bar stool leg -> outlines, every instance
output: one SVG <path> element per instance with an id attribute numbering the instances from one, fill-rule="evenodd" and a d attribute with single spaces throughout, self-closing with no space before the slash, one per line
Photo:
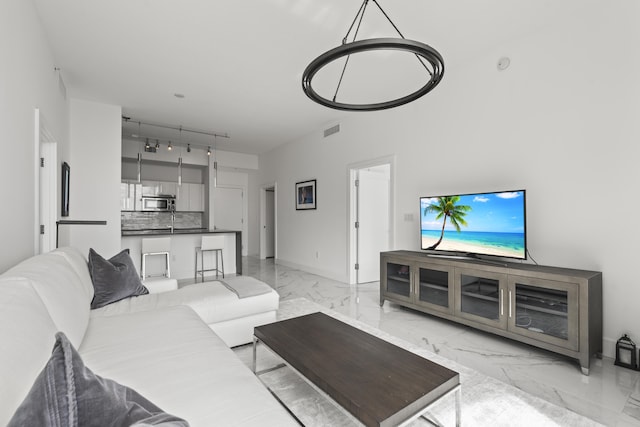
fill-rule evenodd
<path id="1" fill-rule="evenodd" d="M 171 275 L 170 270 L 170 254 L 168 253 L 166 253 L 166 277 L 169 278 L 170 278 Z"/>
<path id="2" fill-rule="evenodd" d="M 194 282 L 197 283 L 197 276 L 198 272 L 197 265 L 198 265 L 197 260 L 198 254 L 198 250 L 196 247 L 195 252 L 195 257 L 194 276 Z"/>
<path id="3" fill-rule="evenodd" d="M 219 251 L 217 250 L 215 250 L 215 263 L 216 279 L 218 279 L 219 268 L 218 261 L 218 255 Z"/>
<path id="4" fill-rule="evenodd" d="M 224 279 L 225 275 L 224 270 L 224 265 L 223 252 L 224 251 L 220 250 L 220 255 L 222 268 L 221 273 L 222 271 L 222 276 Z"/>

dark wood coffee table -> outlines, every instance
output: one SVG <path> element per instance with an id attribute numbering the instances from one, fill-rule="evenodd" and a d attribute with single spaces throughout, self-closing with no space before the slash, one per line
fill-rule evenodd
<path id="1" fill-rule="evenodd" d="M 254 328 L 253 369 L 256 373 L 256 357 L 257 345 L 260 341 L 285 361 L 292 368 L 338 403 L 366 426 L 394 426 L 409 422 L 424 414 L 430 405 L 446 395 L 455 394 L 456 425 L 460 425 L 460 402 L 461 396 L 459 374 L 444 367 L 322 313 L 310 314 Z"/>

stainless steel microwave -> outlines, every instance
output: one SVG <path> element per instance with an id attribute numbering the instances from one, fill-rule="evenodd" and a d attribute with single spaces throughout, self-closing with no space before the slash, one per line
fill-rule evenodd
<path id="1" fill-rule="evenodd" d="M 142 211 L 175 211 L 175 196 L 164 196 L 142 196 Z"/>

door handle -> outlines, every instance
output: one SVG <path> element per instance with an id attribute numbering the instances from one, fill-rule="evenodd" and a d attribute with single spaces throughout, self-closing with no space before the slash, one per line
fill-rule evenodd
<path id="1" fill-rule="evenodd" d="M 513 317 L 512 316 L 512 293 L 510 289 L 508 293 L 509 297 L 509 318 Z"/>

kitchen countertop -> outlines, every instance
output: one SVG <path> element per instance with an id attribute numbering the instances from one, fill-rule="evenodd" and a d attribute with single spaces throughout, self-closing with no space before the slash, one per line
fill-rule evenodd
<path id="1" fill-rule="evenodd" d="M 206 228 L 186 229 L 175 229 L 172 234 L 171 229 L 167 228 L 168 229 L 152 229 L 122 230 L 121 233 L 122 236 L 143 236 L 168 235 L 201 234 L 209 234 L 232 233 L 240 233 L 240 231 L 234 230 L 227 230 L 221 229 L 211 230 Z"/>

